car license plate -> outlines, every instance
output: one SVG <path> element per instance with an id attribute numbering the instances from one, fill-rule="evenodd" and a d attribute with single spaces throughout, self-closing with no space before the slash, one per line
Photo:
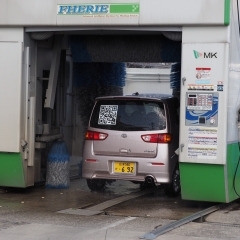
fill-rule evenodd
<path id="1" fill-rule="evenodd" d="M 113 165 L 114 169 L 113 169 L 114 171 L 112 172 L 117 173 L 132 174 L 136 173 L 135 172 L 136 164 L 132 162 L 114 162 L 114 167 Z"/>

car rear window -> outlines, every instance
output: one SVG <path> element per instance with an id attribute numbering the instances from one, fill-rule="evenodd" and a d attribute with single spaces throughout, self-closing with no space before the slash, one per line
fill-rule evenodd
<path id="1" fill-rule="evenodd" d="M 90 126 L 96 128 L 112 130 L 127 131 L 141 131 L 162 130 L 166 128 L 166 124 L 164 104 L 162 102 L 146 100 L 126 100 L 112 99 L 110 100 L 98 100 L 95 105 L 93 111 L 90 122 Z"/>

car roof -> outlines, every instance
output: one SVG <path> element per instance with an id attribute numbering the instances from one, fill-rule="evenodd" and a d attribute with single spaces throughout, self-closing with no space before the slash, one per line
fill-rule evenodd
<path id="1" fill-rule="evenodd" d="M 139 93 L 137 92 L 131 95 L 117 96 L 110 96 L 100 97 L 96 98 L 96 100 L 111 99 L 149 99 L 166 100 L 171 98 L 175 98 L 175 97 L 169 94 L 165 94 L 151 93 Z"/>

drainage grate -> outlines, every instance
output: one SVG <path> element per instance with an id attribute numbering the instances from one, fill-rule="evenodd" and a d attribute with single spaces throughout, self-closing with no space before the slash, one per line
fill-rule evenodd
<path id="1" fill-rule="evenodd" d="M 71 208 L 63 210 L 56 212 L 59 213 L 70 214 L 77 215 L 86 216 L 90 216 L 97 215 L 103 213 L 103 211 L 97 211 L 85 209 L 78 209 Z"/>
<path id="2" fill-rule="evenodd" d="M 90 216 L 99 214 L 103 213 L 105 209 L 129 200 L 135 198 L 154 192 L 156 189 L 157 188 L 153 188 L 145 190 L 144 190 L 126 195 L 113 199 L 106 201 L 97 205 L 82 209 L 77 209 L 71 208 L 59 211 L 56 213 L 72 214 L 86 216 Z"/>
<path id="3" fill-rule="evenodd" d="M 201 211 L 193 214 L 189 216 L 176 221 L 168 224 L 159 228 L 153 230 L 147 233 L 140 237 L 139 238 L 139 239 L 152 240 L 163 234 L 172 230 L 183 225 L 193 221 L 197 219 L 207 215 L 220 209 L 227 205 L 228 204 L 219 204 L 217 205 L 216 205 Z"/>

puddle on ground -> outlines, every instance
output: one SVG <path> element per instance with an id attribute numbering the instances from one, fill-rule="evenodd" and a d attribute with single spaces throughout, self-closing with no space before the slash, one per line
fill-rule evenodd
<path id="1" fill-rule="evenodd" d="M 87 208 L 93 205 L 105 202 L 112 199 L 140 191 L 140 185 L 127 181 L 119 180 L 107 185 L 103 191 L 99 192 L 91 192 L 88 187 L 85 179 L 76 179 L 71 181 L 69 189 L 46 189 L 44 185 L 32 187 L 25 189 L 18 189 L 10 188 L 6 190 L 5 194 L 2 194 L 0 201 L 1 210 L 22 211 L 28 211 L 55 212 L 70 208 L 74 209 Z M 151 217 L 158 217 L 176 220 L 192 214 L 214 205 L 214 203 L 210 203 L 193 201 L 186 201 L 181 199 L 181 196 L 174 198 L 167 197 L 160 185 L 159 187 L 154 188 L 154 192 L 132 199 L 126 201 L 106 209 L 104 211 L 106 215 L 136 216 Z"/>

